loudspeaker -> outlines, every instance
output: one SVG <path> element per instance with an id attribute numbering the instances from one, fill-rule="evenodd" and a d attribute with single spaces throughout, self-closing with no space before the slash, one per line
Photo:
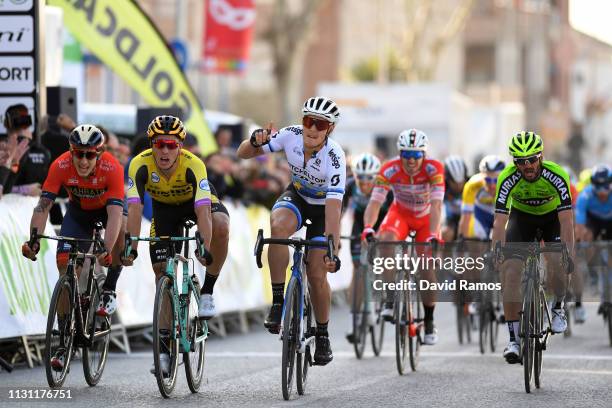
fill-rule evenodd
<path id="1" fill-rule="evenodd" d="M 76 122 L 78 122 L 77 97 L 76 88 L 60 87 L 47 87 L 47 114 L 51 116 L 57 116 L 62 113 L 66 114 Z"/>
<path id="2" fill-rule="evenodd" d="M 136 125 L 136 134 L 137 136 L 146 134 L 147 129 L 150 123 L 155 117 L 163 115 L 170 115 L 175 116 L 183 120 L 183 113 L 181 109 L 177 107 L 169 107 L 167 108 L 138 108 L 137 112 Z"/>

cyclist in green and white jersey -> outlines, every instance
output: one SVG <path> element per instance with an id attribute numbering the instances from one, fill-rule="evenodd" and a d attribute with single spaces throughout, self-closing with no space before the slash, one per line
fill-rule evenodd
<path id="1" fill-rule="evenodd" d="M 493 231 L 493 246 L 497 241 L 506 242 L 532 242 L 536 238 L 537 230 L 541 230 L 543 242 L 565 242 L 572 258 L 574 245 L 573 218 L 569 176 L 562 167 L 553 162 L 543 160 L 543 142 L 540 136 L 532 132 L 523 131 L 517 134 L 509 142 L 509 152 L 515 162 L 505 168 L 499 176 L 496 188 L 495 213 Z M 519 348 L 519 313 L 522 307 L 520 302 L 522 262 L 512 258 L 504 263 L 501 272 L 501 279 L 504 302 L 504 313 L 508 325 L 510 341 L 503 354 L 508 363 L 520 363 Z M 569 278 L 561 268 L 559 255 L 547 257 L 548 273 L 554 273 L 553 288 L 555 297 L 552 312 L 552 330 L 555 334 L 564 332 L 568 326 L 562 306 L 568 285 Z"/>

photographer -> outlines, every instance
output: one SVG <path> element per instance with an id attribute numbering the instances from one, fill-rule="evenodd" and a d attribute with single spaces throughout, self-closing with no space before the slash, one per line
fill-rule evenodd
<path id="1" fill-rule="evenodd" d="M 2 188 L 2 194 L 17 192 L 30 195 L 40 195 L 40 184 L 44 179 L 50 162 L 48 152 L 43 148 L 33 143 L 30 128 L 32 124 L 32 119 L 26 106 L 22 104 L 9 106 L 4 115 L 4 125 L 8 134 L 0 140 L 0 184 Z M 16 188 L 12 192 L 14 184 Z"/>

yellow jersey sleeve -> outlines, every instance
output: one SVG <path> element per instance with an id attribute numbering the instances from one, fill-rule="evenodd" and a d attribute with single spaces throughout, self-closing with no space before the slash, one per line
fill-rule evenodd
<path id="1" fill-rule="evenodd" d="M 128 184 L 127 197 L 128 203 L 143 203 L 144 197 L 145 187 L 148 177 L 148 169 L 146 161 L 146 154 L 148 151 L 150 156 L 150 150 L 147 150 L 136 156 L 131 160 L 128 171 Z"/>
<path id="2" fill-rule="evenodd" d="M 466 183 L 463 190 L 462 197 L 462 204 L 461 211 L 470 213 L 474 211 L 474 207 L 476 200 L 477 195 L 479 191 L 483 188 L 484 184 L 484 176 L 481 174 L 476 174 L 469 179 Z"/>

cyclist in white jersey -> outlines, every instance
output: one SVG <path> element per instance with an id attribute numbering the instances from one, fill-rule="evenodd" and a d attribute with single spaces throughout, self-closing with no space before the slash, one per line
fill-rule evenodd
<path id="1" fill-rule="evenodd" d="M 307 273 L 317 326 L 316 333 L 316 348 L 314 359 L 317 364 L 324 365 L 330 362 L 333 358 L 327 329 L 331 302 L 331 291 L 325 273 L 337 271 L 341 265 L 337 256 L 339 244 L 341 211 L 346 179 L 345 155 L 341 147 L 329 138 L 339 118 L 339 109 L 333 101 L 324 97 L 312 97 L 304 103 L 302 124 L 285 127 L 272 134 L 270 129 L 260 129 L 253 132 L 250 139 L 242 142 L 237 151 L 239 158 L 248 159 L 267 153 L 284 151 L 292 173 L 291 183 L 277 201 L 271 212 L 271 238 L 287 238 L 306 225 L 306 239 L 326 241 L 325 236 L 330 234 L 334 237 L 335 251 L 333 260 L 324 261 L 325 249 L 310 249 L 307 258 Z M 270 244 L 268 255 L 272 286 L 272 306 L 264 324 L 271 333 L 278 333 L 280 328 L 284 298 L 285 275 L 289 261 L 288 247 Z"/>

